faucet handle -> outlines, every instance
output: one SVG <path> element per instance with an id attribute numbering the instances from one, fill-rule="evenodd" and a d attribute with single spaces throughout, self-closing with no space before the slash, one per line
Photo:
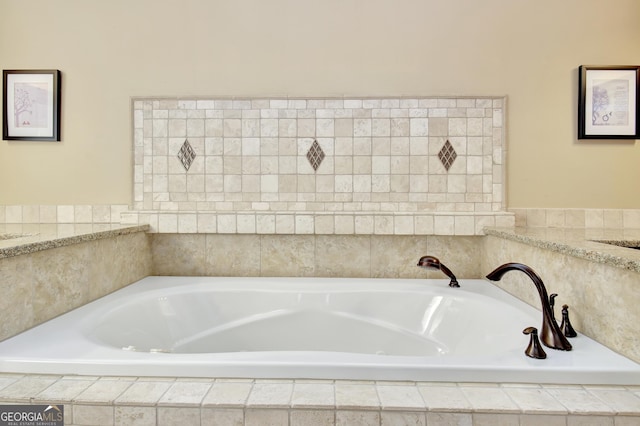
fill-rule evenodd
<path id="1" fill-rule="evenodd" d="M 530 341 L 527 347 L 524 352 L 528 357 L 539 359 L 546 359 L 547 355 L 543 349 L 538 338 L 538 332 L 537 328 L 533 327 L 528 327 L 523 330 L 523 334 L 530 335 Z"/>
<path id="2" fill-rule="evenodd" d="M 568 309 L 568 305 L 562 305 L 562 322 L 560 328 L 566 337 L 576 337 L 577 333 L 572 326 L 569 319 Z"/>
<path id="3" fill-rule="evenodd" d="M 551 308 L 551 315 L 554 320 L 555 320 L 555 312 L 554 308 L 555 302 L 555 298 L 559 295 L 556 293 L 552 293 L 549 297 L 549 304 Z"/>

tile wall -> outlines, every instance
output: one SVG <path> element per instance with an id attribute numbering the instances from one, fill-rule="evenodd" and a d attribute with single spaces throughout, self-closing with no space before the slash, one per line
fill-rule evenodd
<path id="1" fill-rule="evenodd" d="M 90 223 L 97 224 L 120 223 L 122 214 L 128 211 L 130 207 L 126 204 L 74 205 L 35 205 L 0 205 L 0 223 L 11 224 L 53 224 L 58 223 L 75 224 L 86 224 Z"/>
<path id="2" fill-rule="evenodd" d="M 436 256 L 453 271 L 458 278 L 478 278 L 483 276 L 480 267 L 480 251 L 482 247 L 482 238 L 477 236 L 434 236 L 368 235 L 345 236 L 335 235 L 238 235 L 216 234 L 174 234 L 156 233 L 150 236 L 154 275 L 237 276 L 343 277 L 374 278 L 424 278 L 447 279 L 441 272 L 416 267 L 418 260 L 423 255 L 431 254 Z"/>
<path id="3" fill-rule="evenodd" d="M 537 228 L 537 227 L 560 228 L 617 229 L 636 229 L 640 228 L 640 210 L 636 209 L 554 209 L 532 208 L 517 208 L 508 210 L 515 214 L 515 225 L 521 227 Z"/>
<path id="4" fill-rule="evenodd" d="M 504 128 L 505 98 L 411 98 L 242 99 L 133 99 L 134 149 L 134 197 L 132 209 L 124 218 L 128 223 L 149 222 L 157 232 L 197 233 L 204 232 L 233 233 L 414 234 L 477 235 L 483 226 L 513 225 L 513 215 L 505 211 L 504 179 L 505 135 Z"/>

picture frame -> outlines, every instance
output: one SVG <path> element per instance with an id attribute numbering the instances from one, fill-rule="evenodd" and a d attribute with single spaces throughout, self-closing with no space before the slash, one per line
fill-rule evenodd
<path id="1" fill-rule="evenodd" d="M 581 65 L 579 69 L 578 130 L 578 139 L 638 139 L 640 135 L 640 129 L 638 124 L 640 120 L 639 96 L 640 78 L 640 66 L 589 66 Z"/>
<path id="2" fill-rule="evenodd" d="M 3 70 L 3 140 L 44 141 L 60 141 L 61 74 L 59 70 Z"/>

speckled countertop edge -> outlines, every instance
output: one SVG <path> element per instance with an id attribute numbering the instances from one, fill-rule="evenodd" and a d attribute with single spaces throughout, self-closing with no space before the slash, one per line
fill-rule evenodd
<path id="1" fill-rule="evenodd" d="M 146 232 L 150 229 L 149 225 L 126 225 L 114 224 L 94 225 L 59 224 L 55 225 L 25 225 L 19 229 L 0 224 L 0 234 L 9 234 L 14 238 L 0 240 L 0 259 L 7 258 L 70 245 L 140 232 Z"/>
<path id="2" fill-rule="evenodd" d="M 627 270 L 640 273 L 640 250 L 605 243 L 614 241 L 618 242 L 623 241 L 627 242 L 631 245 L 640 239 L 640 229 L 581 229 L 545 228 L 529 228 L 517 227 L 515 228 L 485 228 L 485 234 L 502 238 L 536 247 Z"/>

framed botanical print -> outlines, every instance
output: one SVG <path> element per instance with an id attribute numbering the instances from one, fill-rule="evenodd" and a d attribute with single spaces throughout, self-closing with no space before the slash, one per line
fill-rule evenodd
<path id="1" fill-rule="evenodd" d="M 579 66 L 578 139 L 639 139 L 639 129 L 638 124 L 640 117 L 638 105 L 640 66 Z"/>
<path id="2" fill-rule="evenodd" d="M 3 140 L 51 141 L 60 141 L 60 134 L 61 76 L 59 70 L 3 70 Z"/>

